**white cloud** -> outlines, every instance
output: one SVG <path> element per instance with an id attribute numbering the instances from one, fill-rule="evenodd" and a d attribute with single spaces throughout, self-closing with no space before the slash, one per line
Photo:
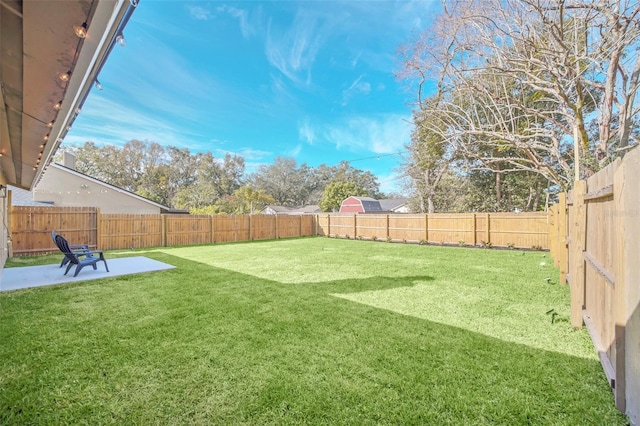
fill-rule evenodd
<path id="1" fill-rule="evenodd" d="M 188 10 L 191 17 L 197 20 L 201 20 L 206 21 L 210 19 L 212 15 L 210 11 L 207 9 L 203 7 L 199 6 L 188 6 Z"/>
<path id="2" fill-rule="evenodd" d="M 316 135 L 314 130 L 310 124 L 308 119 L 306 119 L 301 123 L 300 123 L 298 127 L 299 139 L 311 145 L 313 145 L 316 139 Z"/>
<path id="3" fill-rule="evenodd" d="M 344 123 L 330 126 L 324 135 L 326 139 L 339 149 L 354 152 L 371 152 L 377 154 L 386 154 L 399 152 L 404 150 L 404 146 L 410 142 L 411 125 L 409 123 L 411 117 L 398 114 L 384 114 L 382 115 L 350 118 Z"/>
<path id="4" fill-rule="evenodd" d="M 288 157 L 292 157 L 294 158 L 298 156 L 302 150 L 303 146 L 302 144 L 299 144 L 294 147 L 286 152 L 285 156 Z"/>
<path id="5" fill-rule="evenodd" d="M 352 69 L 356 67 L 358 64 L 360 58 L 362 54 L 361 52 L 358 52 L 352 60 L 351 63 L 351 67 Z"/>
<path id="6" fill-rule="evenodd" d="M 297 13 L 292 26 L 285 30 L 278 28 L 271 19 L 268 24 L 265 45 L 265 54 L 270 64 L 277 69 L 290 80 L 298 85 L 307 86 L 311 84 L 311 69 L 319 50 L 330 34 L 331 23 L 321 19 L 321 16 L 307 10 L 301 10 Z"/>
<path id="7" fill-rule="evenodd" d="M 253 24 L 249 23 L 249 16 L 247 11 L 245 10 L 226 5 L 224 5 L 217 8 L 217 11 L 227 13 L 231 16 L 239 21 L 241 32 L 244 39 L 248 39 L 256 34 L 256 30 Z"/>
<path id="8" fill-rule="evenodd" d="M 369 94 L 371 90 L 371 86 L 369 82 L 362 81 L 363 75 L 360 75 L 350 86 L 349 88 L 343 91 L 343 97 L 342 106 L 346 106 L 351 98 L 358 94 L 362 94 L 365 95 Z"/>
<path id="9" fill-rule="evenodd" d="M 166 120 L 159 119 L 155 114 L 143 112 L 140 108 L 131 107 L 99 96 L 89 98 L 69 134 L 65 139 L 65 143 L 82 144 L 87 141 L 92 141 L 98 144 L 105 144 L 122 145 L 128 141 L 133 139 L 153 141 L 165 146 L 170 145 L 182 148 L 187 147 L 194 150 L 205 148 L 200 142 L 203 138 L 189 128 L 182 127 Z"/>
<path id="10" fill-rule="evenodd" d="M 250 162 L 254 162 L 259 161 L 272 156 L 273 154 L 272 152 L 254 149 L 249 147 L 243 147 L 233 151 L 218 149 L 215 151 L 215 155 L 223 157 L 226 153 L 233 155 L 242 156 L 246 161 Z"/>

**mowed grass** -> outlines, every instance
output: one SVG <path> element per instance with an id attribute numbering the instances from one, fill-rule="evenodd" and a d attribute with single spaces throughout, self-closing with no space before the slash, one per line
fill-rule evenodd
<path id="1" fill-rule="evenodd" d="M 0 293 L 0 420 L 2 424 L 518 424 L 625 424 L 627 419 L 615 409 L 611 392 L 586 331 L 571 328 L 568 288 L 557 284 L 557 273 L 546 253 L 455 248 L 316 238 L 108 253 L 112 256 L 143 255 L 178 267 L 167 271 L 37 289 Z M 9 266 L 57 262 L 59 256 L 11 260 Z"/>

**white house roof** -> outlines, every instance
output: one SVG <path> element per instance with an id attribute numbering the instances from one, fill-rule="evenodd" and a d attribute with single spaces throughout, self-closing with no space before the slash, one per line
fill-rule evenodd
<path id="1" fill-rule="evenodd" d="M 398 208 L 403 206 L 407 203 L 408 199 L 406 198 L 398 198 L 394 199 L 384 199 L 378 200 L 383 211 L 393 211 Z"/>

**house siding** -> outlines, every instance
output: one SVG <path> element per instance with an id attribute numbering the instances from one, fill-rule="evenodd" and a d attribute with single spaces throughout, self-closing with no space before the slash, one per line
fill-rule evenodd
<path id="1" fill-rule="evenodd" d="M 161 214 L 161 208 L 134 195 L 110 185 L 96 181 L 68 171 L 60 167 L 50 166 L 43 177 L 33 190 L 34 201 L 47 202 L 53 202 L 53 205 L 63 207 L 98 207 L 103 214 Z"/>

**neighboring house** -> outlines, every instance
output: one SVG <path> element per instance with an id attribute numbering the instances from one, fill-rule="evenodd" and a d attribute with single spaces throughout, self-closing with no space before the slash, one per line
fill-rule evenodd
<path id="1" fill-rule="evenodd" d="M 14 206 L 39 207 L 50 207 L 54 205 L 50 201 L 49 203 L 34 201 L 33 198 L 33 193 L 24 189 L 9 185 L 8 188 L 11 192 L 11 205 Z"/>
<path id="2" fill-rule="evenodd" d="M 352 196 L 344 200 L 341 205 L 339 212 L 342 213 L 409 213 L 409 209 L 407 204 L 408 200 L 407 198 L 389 199 L 378 200 L 368 197 L 360 197 Z"/>
<path id="3" fill-rule="evenodd" d="M 272 215 L 294 215 L 313 214 L 322 213 L 318 205 L 309 205 L 301 207 L 296 208 L 292 208 L 283 206 L 267 205 L 262 211 L 263 214 Z"/>
<path id="4" fill-rule="evenodd" d="M 33 201 L 60 207 L 98 207 L 101 213 L 112 214 L 148 214 L 171 213 L 184 213 L 180 211 L 174 211 L 165 206 L 126 190 L 107 183 L 82 173 L 75 170 L 75 157 L 69 153 L 64 153 L 63 165 L 51 163 L 33 191 Z M 14 201 L 13 205 L 18 205 Z"/>
<path id="5" fill-rule="evenodd" d="M 382 213 L 384 212 L 378 200 L 368 197 L 361 197 L 351 196 L 344 200 L 341 204 L 339 212 L 342 213 Z"/>
<path id="6" fill-rule="evenodd" d="M 385 199 L 379 200 L 379 202 L 383 211 L 393 213 L 411 213 L 408 204 L 408 198 L 397 198 L 395 199 Z"/>

